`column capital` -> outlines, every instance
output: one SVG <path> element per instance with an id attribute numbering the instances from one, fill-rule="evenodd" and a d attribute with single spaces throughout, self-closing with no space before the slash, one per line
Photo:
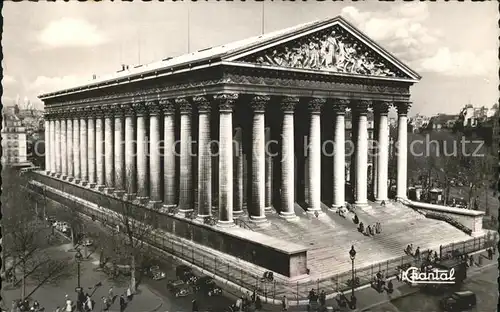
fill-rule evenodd
<path id="1" fill-rule="evenodd" d="M 160 114 L 161 110 L 161 109 L 159 106 L 159 101 L 155 100 L 156 101 L 147 101 L 145 105 L 149 114 L 155 116 Z"/>
<path id="2" fill-rule="evenodd" d="M 132 105 L 135 112 L 137 116 L 143 116 L 147 114 L 148 112 L 147 107 L 144 102 L 134 102 Z"/>
<path id="3" fill-rule="evenodd" d="M 392 106 L 392 102 L 388 101 L 374 101 L 373 104 L 373 110 L 375 114 L 383 115 L 387 115 L 389 110 L 389 107 Z"/>
<path id="4" fill-rule="evenodd" d="M 175 101 L 176 104 L 179 105 L 180 113 L 183 114 L 191 114 L 192 112 L 192 106 L 190 102 L 185 98 L 176 98 Z"/>
<path id="5" fill-rule="evenodd" d="M 332 99 L 330 102 L 332 105 L 333 112 L 337 115 L 344 115 L 346 112 L 347 107 L 349 106 L 350 102 L 348 99 Z"/>
<path id="6" fill-rule="evenodd" d="M 192 102 L 196 105 L 197 105 L 199 113 L 210 113 L 211 109 L 211 102 L 204 96 L 196 96 L 192 98 Z"/>
<path id="7" fill-rule="evenodd" d="M 394 106 L 396 107 L 398 115 L 401 116 L 406 116 L 411 106 L 411 102 L 406 102 L 400 101 L 398 102 L 394 102 Z"/>
<path id="8" fill-rule="evenodd" d="M 321 109 L 326 102 L 326 100 L 322 98 L 312 98 L 308 103 L 308 110 L 313 114 L 319 114 L 321 111 Z"/>
<path id="9" fill-rule="evenodd" d="M 65 110 L 61 110 L 60 116 L 62 117 L 60 118 L 66 120 L 70 118 L 70 110 L 68 109 L 63 109 Z"/>
<path id="10" fill-rule="evenodd" d="M 114 107 L 112 106 L 105 106 L 101 108 L 105 118 L 109 118 L 114 117 L 115 111 Z"/>
<path id="11" fill-rule="evenodd" d="M 222 112 L 232 112 L 235 103 L 239 96 L 238 94 L 234 93 L 220 93 L 222 94 L 218 94 L 214 95 L 214 99 L 218 102 L 219 111 Z"/>
<path id="12" fill-rule="evenodd" d="M 270 100 L 270 96 L 262 95 L 255 95 L 251 100 L 251 104 L 252 108 L 255 113 L 263 113 L 265 112 L 265 108 L 267 104 Z"/>
<path id="13" fill-rule="evenodd" d="M 131 117 L 135 115 L 135 111 L 133 105 L 131 104 L 122 104 L 124 105 L 120 105 L 120 109 L 122 110 L 124 115 L 128 117 Z"/>
<path id="14" fill-rule="evenodd" d="M 368 112 L 368 108 L 372 105 L 372 101 L 368 100 L 357 100 L 355 101 L 351 101 L 352 105 L 352 111 L 360 115 L 366 115 Z"/>
<path id="15" fill-rule="evenodd" d="M 96 118 L 100 118 L 104 117 L 105 111 L 102 107 L 93 107 L 93 112 Z"/>
<path id="16" fill-rule="evenodd" d="M 281 110 L 285 113 L 293 113 L 300 100 L 298 97 L 283 97 L 280 104 L 281 106 Z"/>
<path id="17" fill-rule="evenodd" d="M 175 112 L 175 106 L 173 101 L 168 99 L 161 99 L 159 102 L 159 106 L 162 111 L 165 115 L 173 115 Z"/>

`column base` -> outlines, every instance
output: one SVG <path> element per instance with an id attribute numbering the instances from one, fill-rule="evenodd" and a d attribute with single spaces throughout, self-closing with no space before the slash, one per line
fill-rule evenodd
<path id="1" fill-rule="evenodd" d="M 385 201 L 386 203 L 390 200 L 387 198 L 385 199 L 375 199 L 375 202 L 379 204 L 383 202 L 381 201 Z"/>
<path id="2" fill-rule="evenodd" d="M 63 175 L 62 174 L 60 178 L 64 180 L 66 180 L 68 177 L 69 176 Z"/>
<path id="3" fill-rule="evenodd" d="M 74 181 L 74 177 L 70 177 L 72 176 L 68 177 L 67 179 L 69 182 L 73 182 Z"/>
<path id="4" fill-rule="evenodd" d="M 295 214 L 294 212 L 280 212 L 279 215 L 282 218 L 290 221 L 294 220 L 298 220 L 298 218 Z"/>
<path id="5" fill-rule="evenodd" d="M 151 200 L 147 203 L 147 207 L 151 209 L 155 210 L 160 208 L 162 203 L 161 201 L 155 201 Z"/>
<path id="6" fill-rule="evenodd" d="M 46 170 L 45 173 L 46 175 L 50 175 L 50 170 Z"/>
<path id="7" fill-rule="evenodd" d="M 366 207 L 368 206 L 368 202 L 366 201 L 362 201 L 364 202 L 356 202 L 353 204 L 357 207 Z"/>
<path id="8" fill-rule="evenodd" d="M 228 221 L 218 220 L 217 222 L 217 226 L 227 228 L 232 227 L 236 226 L 235 225 L 234 221 Z"/>
<path id="9" fill-rule="evenodd" d="M 124 194 L 125 196 L 125 191 L 123 190 L 114 190 L 113 195 L 119 198 L 123 198 Z"/>
<path id="10" fill-rule="evenodd" d="M 124 200 L 131 201 L 132 201 L 136 198 L 136 194 L 134 193 L 125 193 L 124 196 Z"/>
<path id="11" fill-rule="evenodd" d="M 105 187 L 105 185 L 102 185 L 100 184 L 96 186 L 96 189 L 101 192 L 104 191 Z"/>
<path id="12" fill-rule="evenodd" d="M 264 208 L 265 213 L 266 212 L 270 212 L 273 211 L 273 206 L 268 206 Z"/>
<path id="13" fill-rule="evenodd" d="M 133 201 L 134 203 L 139 205 L 143 205 L 147 203 L 149 199 L 148 197 L 141 196 L 137 196 Z"/>
<path id="14" fill-rule="evenodd" d="M 95 188 L 96 187 L 96 183 L 90 182 L 88 184 L 89 189 L 90 188 Z"/>
<path id="15" fill-rule="evenodd" d="M 108 194 L 113 194 L 114 192 L 114 188 L 108 187 L 106 188 L 104 188 L 104 192 Z"/>
<path id="16" fill-rule="evenodd" d="M 171 210 L 176 208 L 178 206 L 174 204 L 163 204 L 160 209 L 160 212 L 164 213 L 168 213 Z"/>
<path id="17" fill-rule="evenodd" d="M 74 181 L 75 184 L 79 184 L 80 183 L 80 179 L 75 178 Z"/>
<path id="18" fill-rule="evenodd" d="M 238 210 L 240 211 L 233 211 L 233 216 L 236 216 L 234 215 L 239 216 L 241 215 L 245 212 L 242 210 Z"/>
<path id="19" fill-rule="evenodd" d="M 210 215 L 197 215 L 195 219 L 195 220 L 199 222 L 204 223 L 204 219 L 207 217 L 210 217 Z"/>
<path id="20" fill-rule="evenodd" d="M 88 181 L 86 181 L 82 180 L 81 183 L 82 186 L 87 186 L 88 185 Z"/>
<path id="21" fill-rule="evenodd" d="M 320 209 L 310 209 L 308 208 L 306 212 L 307 214 L 311 214 L 313 215 L 317 214 L 321 214 L 324 212 Z"/>
<path id="22" fill-rule="evenodd" d="M 54 175 L 56 178 L 60 178 L 62 175 L 63 174 L 57 173 Z"/>
<path id="23" fill-rule="evenodd" d="M 262 224 L 260 223 L 265 223 L 267 220 L 265 216 L 251 216 L 249 217 L 250 221 L 250 222 L 255 223 Z"/>

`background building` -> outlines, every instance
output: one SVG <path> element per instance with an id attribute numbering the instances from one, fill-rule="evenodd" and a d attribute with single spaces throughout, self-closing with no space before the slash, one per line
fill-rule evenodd
<path id="1" fill-rule="evenodd" d="M 3 165 L 11 165 L 18 166 L 29 165 L 27 158 L 26 130 L 22 123 L 21 119 L 17 116 L 16 111 L 18 110 L 17 105 L 13 107 L 5 107 L 2 111 L 2 128 L 1 132 L 3 153 L 1 161 Z"/>

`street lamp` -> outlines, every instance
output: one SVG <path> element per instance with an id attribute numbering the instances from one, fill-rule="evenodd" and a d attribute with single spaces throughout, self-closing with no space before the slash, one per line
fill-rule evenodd
<path id="1" fill-rule="evenodd" d="M 355 309 L 356 307 L 356 299 L 354 294 L 355 284 L 355 283 L 354 262 L 356 254 L 356 252 L 353 245 L 352 244 L 351 250 L 350 248 L 349 254 L 352 264 L 352 269 L 351 288 L 351 299 L 350 301 L 351 309 Z"/>
<path id="2" fill-rule="evenodd" d="M 77 263 L 77 281 L 78 285 L 76 286 L 80 289 L 81 288 L 80 283 L 80 263 L 83 256 L 82 255 L 80 252 L 79 248 L 76 249 L 75 259 Z"/>

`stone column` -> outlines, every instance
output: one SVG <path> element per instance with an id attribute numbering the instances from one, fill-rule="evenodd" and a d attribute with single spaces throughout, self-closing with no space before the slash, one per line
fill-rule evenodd
<path id="1" fill-rule="evenodd" d="M 151 101 L 146 104 L 149 114 L 149 138 L 150 144 L 149 155 L 149 178 L 150 194 L 149 192 L 150 201 L 149 205 L 154 208 L 158 207 L 161 202 L 161 184 L 160 141 L 160 109 L 158 101 Z"/>
<path id="2" fill-rule="evenodd" d="M 192 108 L 191 104 L 185 98 L 179 98 L 174 101 L 179 105 L 180 111 L 180 138 L 181 142 L 180 155 L 180 179 L 179 202 L 179 212 L 183 213 L 192 212 L 193 210 L 193 197 L 192 164 L 192 158 L 191 143 L 192 139 L 191 128 Z"/>
<path id="3" fill-rule="evenodd" d="M 121 107 L 117 106 L 118 107 L 114 107 L 114 171 L 114 181 L 115 193 L 117 197 L 122 197 L 125 193 L 125 138 L 124 112 Z"/>
<path id="4" fill-rule="evenodd" d="M 66 156 L 67 162 L 67 171 L 68 181 L 73 181 L 74 177 L 74 161 L 73 156 L 74 152 L 73 143 L 73 128 L 72 117 L 68 114 L 66 121 L 66 142 L 67 148 L 66 152 L 67 158 Z"/>
<path id="5" fill-rule="evenodd" d="M 234 105 L 238 97 L 238 94 L 219 94 L 213 97 L 218 102 L 219 108 L 219 156 L 219 217 L 218 224 L 221 226 L 229 226 L 234 224 L 233 217 L 233 146 L 232 141 L 233 137 L 232 120 L 232 114 Z"/>
<path id="6" fill-rule="evenodd" d="M 97 186 L 96 186 L 99 191 L 103 190 L 105 186 L 104 149 L 104 111 L 100 108 L 96 109 L 95 132 L 96 137 L 95 142 L 96 172 Z"/>
<path id="7" fill-rule="evenodd" d="M 164 186 L 163 207 L 167 210 L 176 206 L 176 165 L 175 142 L 175 107 L 173 102 L 169 100 L 160 100 L 160 106 L 163 111 L 164 119 Z"/>
<path id="8" fill-rule="evenodd" d="M 82 110 L 80 120 L 80 155 L 81 175 L 81 179 L 82 185 L 87 185 L 89 180 L 88 167 L 89 169 L 88 162 L 89 164 L 88 155 L 88 128 L 87 121 L 88 121 L 87 117 L 89 112 L 86 110 Z"/>
<path id="9" fill-rule="evenodd" d="M 281 106 L 284 116 L 283 115 L 282 138 L 282 161 L 281 168 L 282 166 L 281 179 L 281 207 L 280 216 L 284 218 L 291 219 L 296 218 L 294 207 L 295 205 L 295 196 L 294 181 L 295 177 L 294 154 L 295 149 L 294 146 L 294 111 L 296 106 L 299 102 L 299 98 L 287 97 L 282 99 Z"/>
<path id="10" fill-rule="evenodd" d="M 367 118 L 368 108 L 371 103 L 372 102 L 363 100 L 364 101 L 357 101 L 353 109 L 358 117 L 357 120 L 357 124 L 352 125 L 357 127 L 356 147 L 355 145 L 356 152 L 355 171 L 355 180 L 356 186 L 355 190 L 356 194 L 355 203 L 358 206 L 364 206 L 368 204 L 367 195 L 367 184 L 368 146 L 368 125 Z"/>
<path id="11" fill-rule="evenodd" d="M 272 164 L 271 150 L 270 140 L 271 142 L 271 131 L 270 127 L 265 129 L 266 142 L 265 153 L 265 211 L 272 211 L 272 182 L 273 184 L 272 175 L 273 175 L 272 168 L 273 170 Z"/>
<path id="12" fill-rule="evenodd" d="M 114 183 L 115 185 L 114 176 L 114 146 L 113 142 L 114 132 L 113 128 L 114 118 L 114 113 L 113 108 L 107 107 L 105 111 L 104 128 L 104 156 L 105 178 L 105 190 L 108 194 L 112 194 L 114 190 Z"/>
<path id="13" fill-rule="evenodd" d="M 73 150 L 74 172 L 74 182 L 78 184 L 81 180 L 80 149 L 80 124 L 79 120 L 80 110 L 77 110 L 76 115 L 73 119 Z"/>
<path id="14" fill-rule="evenodd" d="M 51 115 L 50 126 L 50 149 L 51 175 L 55 175 L 57 171 L 56 150 L 57 143 L 56 142 L 56 133 L 55 120 L 57 117 L 57 115 Z"/>
<path id="15" fill-rule="evenodd" d="M 135 158 L 136 152 L 136 139 L 134 134 L 135 124 L 135 113 L 132 105 L 123 105 L 122 107 L 125 113 L 125 166 L 124 170 L 125 176 L 124 175 L 125 185 L 125 191 L 129 200 L 135 198 L 137 191 L 136 176 L 136 162 Z"/>
<path id="16" fill-rule="evenodd" d="M 320 116 L 322 107 L 325 102 L 325 99 L 314 98 L 307 104 L 310 112 L 310 119 L 308 153 L 308 167 L 309 173 L 308 177 L 309 181 L 308 198 L 308 205 L 307 212 L 312 213 L 321 212 L 321 123 L 320 125 L 321 120 Z"/>
<path id="17" fill-rule="evenodd" d="M 257 223 L 266 221 L 265 212 L 265 130 L 265 107 L 271 98 L 267 96 L 256 96 L 252 99 L 251 104 L 253 111 L 252 146 L 252 197 L 250 213 L 250 220 Z"/>
<path id="18" fill-rule="evenodd" d="M 345 206 L 345 140 L 345 119 L 346 107 L 350 104 L 348 100 L 341 99 L 333 101 L 333 106 L 335 122 L 334 129 L 334 147 L 333 164 L 334 168 L 333 177 L 333 198 L 332 209 L 334 210 L 339 208 Z"/>
<path id="19" fill-rule="evenodd" d="M 61 177 L 62 173 L 62 169 L 61 150 L 61 114 L 59 113 L 56 118 L 55 123 L 55 143 L 56 167 L 56 175 L 57 177 Z"/>
<path id="20" fill-rule="evenodd" d="M 137 149 L 137 199 L 140 201 L 144 201 L 149 197 L 148 190 L 148 185 L 149 179 L 147 169 L 147 161 L 148 143 L 146 140 L 146 119 L 148 116 L 147 108 L 144 103 L 134 103 L 134 109 L 136 113 Z"/>
<path id="21" fill-rule="evenodd" d="M 45 153 L 45 171 L 47 175 L 50 174 L 51 170 L 50 152 L 51 144 L 52 144 L 50 140 L 50 122 L 49 118 L 51 117 L 49 115 L 46 111 L 44 114 L 44 119 L 45 119 L 44 123 L 44 127 Z"/>
<path id="22" fill-rule="evenodd" d="M 61 119 L 60 122 L 60 146 L 61 168 L 61 177 L 62 179 L 66 179 L 68 175 L 67 158 L 67 141 L 66 124 L 67 112 L 64 112 L 64 114 Z"/>
<path id="23" fill-rule="evenodd" d="M 375 121 L 378 123 L 377 131 L 378 129 L 378 140 L 377 159 L 377 184 L 376 201 L 388 201 L 388 178 L 389 146 L 389 135 L 388 114 L 389 102 L 376 102 L 377 106 L 374 108 L 377 110 L 378 120 Z"/>
<path id="24" fill-rule="evenodd" d="M 193 97 L 193 102 L 198 108 L 199 125 L 198 146 L 198 210 L 197 217 L 201 220 L 207 216 L 211 216 L 212 200 L 212 183 L 211 148 L 210 144 L 211 140 L 210 133 L 210 122 L 211 102 L 204 97 Z"/>
<path id="25" fill-rule="evenodd" d="M 89 113 L 90 113 L 87 120 L 87 141 L 88 177 L 89 187 L 93 188 L 96 184 L 96 144 L 95 121 L 95 110 L 92 109 Z"/>
<path id="26" fill-rule="evenodd" d="M 397 157 L 397 174 L 396 199 L 406 199 L 407 197 L 407 132 L 407 114 L 410 107 L 410 103 L 406 102 L 396 102 L 395 105 L 397 109 L 398 115 L 398 134 Z"/>
<path id="27" fill-rule="evenodd" d="M 244 168 L 243 164 L 244 160 L 243 149 L 243 127 L 239 127 L 235 129 L 233 138 L 234 142 L 234 146 L 233 163 L 234 167 L 233 180 L 233 216 L 237 217 L 243 213 L 243 206 L 245 194 L 244 193 Z"/>

